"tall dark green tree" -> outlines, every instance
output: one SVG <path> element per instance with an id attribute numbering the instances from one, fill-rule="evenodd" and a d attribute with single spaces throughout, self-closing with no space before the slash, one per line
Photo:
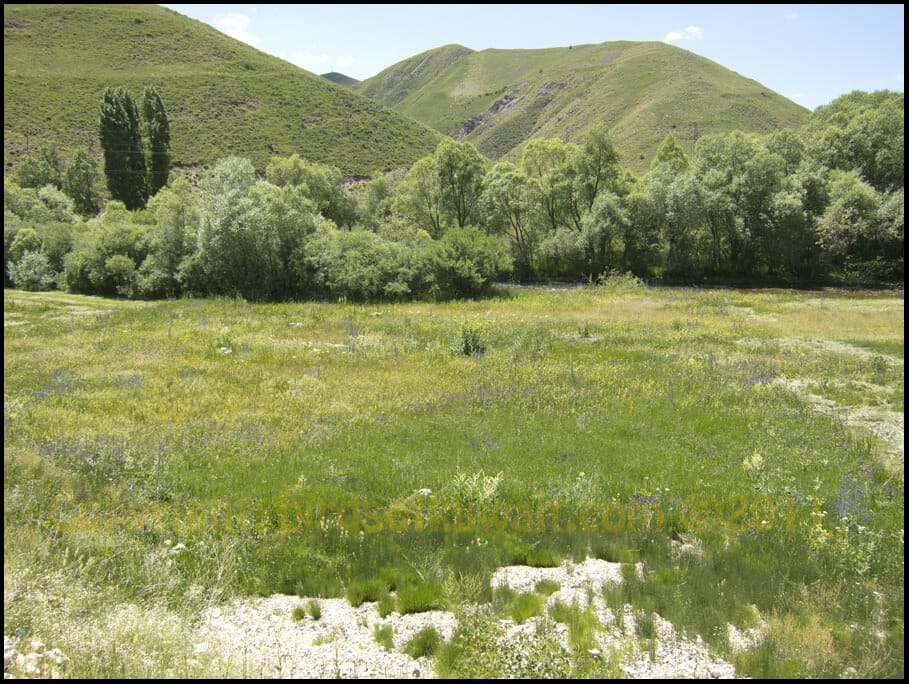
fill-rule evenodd
<path id="1" fill-rule="evenodd" d="M 114 88 L 108 87 L 105 92 L 101 110 L 100 131 L 101 146 L 103 150 L 108 188 L 113 198 L 122 201 L 127 209 L 133 210 L 143 207 L 148 196 L 147 171 L 145 152 L 141 134 L 139 115 L 134 101 L 128 91 L 121 87 Z"/>
<path id="2" fill-rule="evenodd" d="M 167 182 L 170 170 L 170 137 L 168 117 L 162 100 L 154 87 L 148 86 L 143 90 L 142 113 L 142 130 L 146 148 L 146 161 L 148 169 L 148 195 L 153 197 Z"/>

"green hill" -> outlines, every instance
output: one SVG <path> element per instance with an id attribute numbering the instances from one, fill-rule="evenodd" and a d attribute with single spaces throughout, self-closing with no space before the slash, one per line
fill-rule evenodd
<path id="1" fill-rule="evenodd" d="M 233 154 L 248 157 L 261 170 L 272 156 L 296 152 L 307 159 L 337 165 L 345 174 L 364 175 L 380 169 L 410 164 L 436 147 L 440 134 L 367 98 L 231 38 L 206 25 L 165 8 L 148 5 L 4 5 L 4 160 L 7 171 L 25 149 L 53 143 L 66 150 L 76 144 L 93 145 L 98 152 L 98 123 L 103 92 L 107 86 L 126 86 L 137 98 L 145 85 L 155 85 L 165 102 L 171 126 L 173 163 L 185 166 L 210 163 L 217 158 Z"/>
<path id="2" fill-rule="evenodd" d="M 321 75 L 322 77 L 339 85 L 350 88 L 356 85 L 360 82 L 359 80 L 338 72 L 330 72 Z"/>
<path id="3" fill-rule="evenodd" d="M 593 123 L 608 122 L 625 167 L 639 171 L 646 167 L 662 139 L 671 131 L 689 150 L 700 135 L 735 130 L 762 132 L 802 125 L 810 112 L 758 83 L 697 55 L 662 42 L 620 42 L 531 50 L 490 49 L 476 52 L 460 45 L 448 45 L 409 58 L 360 83 L 355 90 L 453 137 L 471 141 L 489 158 L 514 158 L 529 138 L 552 137 L 577 141 Z"/>

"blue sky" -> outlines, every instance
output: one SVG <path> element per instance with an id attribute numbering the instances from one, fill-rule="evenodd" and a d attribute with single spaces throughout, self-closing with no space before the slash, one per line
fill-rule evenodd
<path id="1" fill-rule="evenodd" d="M 853 90 L 903 90 L 904 48 L 904 5 L 593 5 L 165 5 L 183 14 L 201 20 L 236 38 L 315 73 L 338 71 L 359 79 L 367 78 L 403 59 L 444 44 L 458 43 L 474 49 L 555 47 L 619 40 L 665 41 L 711 59 L 811 109 Z"/>

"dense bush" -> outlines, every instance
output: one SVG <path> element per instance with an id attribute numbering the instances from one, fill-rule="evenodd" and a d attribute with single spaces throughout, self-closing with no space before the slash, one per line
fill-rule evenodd
<path id="1" fill-rule="evenodd" d="M 51 267 L 47 256 L 40 252 L 30 250 L 14 263 L 9 264 L 9 276 L 15 287 L 26 290 L 39 291 L 51 289 L 55 282 L 55 275 Z"/>
<path id="2" fill-rule="evenodd" d="M 137 263 L 141 264 L 147 253 L 146 227 L 133 224 L 129 213 L 121 202 L 113 201 L 108 204 L 100 217 L 88 222 L 86 232 L 77 237 L 73 250 L 65 257 L 63 281 L 69 291 L 87 294 L 98 294 L 110 296 L 130 296 L 134 294 Z"/>
<path id="3" fill-rule="evenodd" d="M 307 241 L 302 252 L 301 276 L 311 284 L 315 293 L 332 298 L 346 298 L 357 301 L 367 301 L 381 299 L 396 299 L 413 293 L 412 288 L 427 280 L 427 265 L 419 252 L 414 251 L 406 245 L 384 239 L 374 233 L 365 230 L 341 231 L 326 226 Z"/>
<path id="4" fill-rule="evenodd" d="M 473 227 L 449 229 L 440 240 L 434 243 L 431 257 L 435 292 L 440 298 L 467 298 L 479 296 L 487 293 L 498 278 L 506 276 L 511 272 L 512 261 L 507 249 L 502 242 Z"/>

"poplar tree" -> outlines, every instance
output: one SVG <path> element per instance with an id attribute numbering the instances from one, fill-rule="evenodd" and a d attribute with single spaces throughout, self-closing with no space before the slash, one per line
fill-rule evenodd
<path id="1" fill-rule="evenodd" d="M 127 209 L 133 210 L 143 207 L 148 196 L 147 170 L 138 112 L 135 104 L 129 92 L 123 88 L 109 88 L 105 92 L 101 110 L 100 131 L 100 138 L 104 156 L 104 169 L 107 180 L 107 184 L 113 198 L 123 202 Z"/>
<path id="2" fill-rule="evenodd" d="M 164 105 L 158 93 L 154 87 L 148 86 L 143 90 L 142 115 L 143 136 L 146 144 L 146 161 L 148 169 L 148 195 L 153 197 L 167 182 L 170 169 L 170 140 L 169 123 Z"/>

